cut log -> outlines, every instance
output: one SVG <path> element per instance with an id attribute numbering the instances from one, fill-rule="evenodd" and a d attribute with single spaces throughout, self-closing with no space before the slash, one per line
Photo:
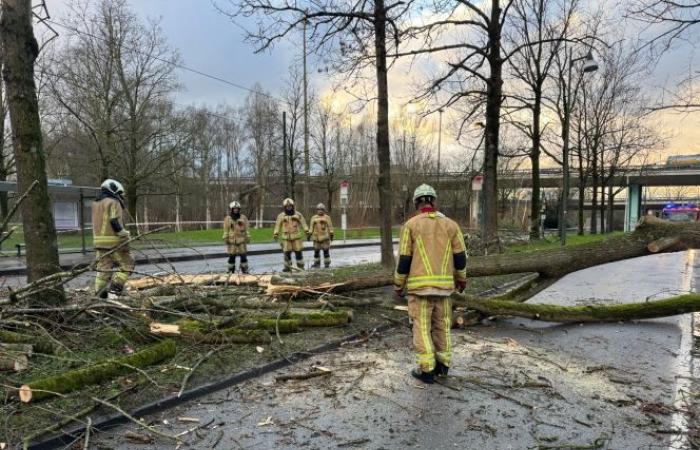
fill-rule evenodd
<path id="1" fill-rule="evenodd" d="M 175 343 L 169 339 L 143 349 L 131 355 L 116 358 L 81 368 L 68 371 L 57 375 L 35 380 L 21 386 L 18 392 L 21 401 L 27 403 L 60 394 L 69 393 L 87 386 L 98 384 L 111 379 L 160 362 L 173 357 L 176 351 Z"/>
<path id="2" fill-rule="evenodd" d="M 673 223 L 645 215 L 634 232 L 620 236 L 614 236 L 599 242 L 536 251 L 472 257 L 468 259 L 467 272 L 468 277 L 475 277 L 514 273 L 536 272 L 545 277 L 560 277 L 569 273 L 602 264 L 651 254 L 648 245 L 655 241 L 672 237 L 678 239 L 677 244 L 667 248 L 659 247 L 659 251 L 678 250 L 693 248 L 700 248 L 700 223 Z"/>
<path id="3" fill-rule="evenodd" d="M 230 328 L 218 330 L 215 328 L 216 324 L 188 319 L 184 319 L 177 322 L 178 331 L 181 337 L 203 343 L 221 344 L 228 343 L 236 343 L 245 344 L 249 343 L 258 344 L 264 344 L 269 343 L 271 339 L 267 330 L 234 328 Z M 272 329 L 274 332 L 274 323 Z"/>
<path id="4" fill-rule="evenodd" d="M 181 334 L 179 325 L 175 324 L 167 324 L 154 322 L 149 325 L 151 334 L 167 336 L 180 336 Z"/>
<path id="5" fill-rule="evenodd" d="M 37 353 L 52 354 L 56 353 L 57 347 L 54 343 L 47 339 L 39 336 L 23 334 L 4 330 L 0 330 L 0 342 L 4 343 L 21 344 L 31 344 Z"/>
<path id="6" fill-rule="evenodd" d="M 4 343 L 0 343 L 0 354 L 5 352 L 24 355 L 28 357 L 31 357 L 33 353 L 33 344 L 24 344 Z"/>
<path id="7" fill-rule="evenodd" d="M 676 246 L 680 243 L 680 239 L 677 235 L 656 240 L 652 242 L 647 245 L 647 249 L 652 253 L 657 253 L 666 251 Z"/>
<path id="8" fill-rule="evenodd" d="M 255 275 L 232 275 L 223 273 L 221 274 L 186 274 L 180 275 L 176 274 L 161 276 L 149 276 L 138 279 L 128 281 L 126 286 L 130 289 L 137 290 L 148 289 L 164 285 L 207 285 L 220 284 L 243 285 L 252 285 L 267 286 L 270 282 L 272 276 L 267 274 Z"/>
<path id="9" fill-rule="evenodd" d="M 22 354 L 16 355 L 4 354 L 6 355 L 0 355 L 0 371 L 12 371 L 19 372 L 27 369 L 29 364 L 27 356 Z"/>
<path id="10" fill-rule="evenodd" d="M 453 319 L 452 328 L 456 328 L 459 329 L 474 325 L 480 322 L 483 317 L 483 315 L 477 311 L 473 310 L 454 310 L 453 313 Z"/>
<path id="11" fill-rule="evenodd" d="M 521 303 L 496 299 L 481 299 L 475 298 L 467 299 L 461 294 L 453 293 L 452 298 L 468 302 L 469 308 L 490 316 L 513 316 L 558 323 L 609 322 L 629 321 L 678 315 L 693 312 L 700 311 L 700 294 L 688 294 L 655 301 L 636 303 L 600 305 L 572 306 L 565 306 L 542 304 Z"/>

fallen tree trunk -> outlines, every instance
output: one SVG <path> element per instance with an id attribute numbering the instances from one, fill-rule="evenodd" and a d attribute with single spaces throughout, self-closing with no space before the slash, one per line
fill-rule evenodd
<path id="1" fill-rule="evenodd" d="M 0 354 L 6 352 L 25 355 L 29 357 L 33 354 L 33 344 L 11 343 L 0 343 Z"/>
<path id="2" fill-rule="evenodd" d="M 564 306 L 545 304 L 520 303 L 506 300 L 469 298 L 461 294 L 453 293 L 452 298 L 456 300 L 467 302 L 470 309 L 478 311 L 489 316 L 514 316 L 543 321 L 563 323 L 606 322 L 615 322 L 639 320 L 671 316 L 700 311 L 700 294 L 688 294 L 655 301 L 638 303 L 576 306 Z"/>
<path id="3" fill-rule="evenodd" d="M 30 344 L 33 346 L 33 350 L 39 353 L 50 354 L 56 353 L 56 345 L 48 339 L 32 335 L 23 334 L 0 329 L 0 342 L 11 344 Z"/>
<path id="4" fill-rule="evenodd" d="M 175 343 L 171 340 L 166 340 L 130 355 L 116 358 L 82 368 L 68 371 L 57 375 L 36 380 L 21 386 L 18 392 L 21 401 L 25 403 L 42 399 L 58 394 L 69 393 L 89 385 L 94 385 L 127 373 L 161 362 L 174 356 L 176 351 Z"/>
<path id="5" fill-rule="evenodd" d="M 652 254 L 648 246 L 653 243 L 655 251 L 677 251 L 692 248 L 700 248 L 700 223 L 674 223 L 645 215 L 633 233 L 611 237 L 600 242 L 567 246 L 560 248 L 526 252 L 472 257 L 468 259 L 467 276 L 472 277 L 499 275 L 513 273 L 535 272 L 545 277 L 560 277 L 566 274 L 601 264 Z"/>

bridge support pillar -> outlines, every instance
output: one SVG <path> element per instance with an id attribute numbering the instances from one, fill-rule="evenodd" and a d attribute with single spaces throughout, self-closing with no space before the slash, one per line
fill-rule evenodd
<path id="1" fill-rule="evenodd" d="M 627 197 L 625 209 L 625 219 L 624 228 L 626 232 L 633 231 L 640 218 L 642 203 L 642 186 L 638 184 L 629 184 L 627 190 Z"/>

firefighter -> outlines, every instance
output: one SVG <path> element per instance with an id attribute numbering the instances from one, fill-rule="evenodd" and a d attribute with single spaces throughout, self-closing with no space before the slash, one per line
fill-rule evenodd
<path id="1" fill-rule="evenodd" d="M 101 298 L 107 298 L 109 294 L 118 295 L 122 293 L 125 284 L 134 269 L 134 262 L 127 243 L 130 237 L 130 232 L 124 228 L 124 189 L 121 183 L 112 179 L 106 179 L 101 186 L 101 192 L 93 203 L 92 208 L 93 241 L 97 262 L 96 268 L 95 293 Z"/>
<path id="2" fill-rule="evenodd" d="M 326 214 L 326 208 L 323 203 L 319 203 L 316 207 L 318 213 L 311 218 L 309 226 L 309 238 L 313 240 L 314 258 L 313 268 L 320 268 L 320 252 L 323 251 L 324 257 L 324 265 L 327 269 L 331 264 L 330 251 L 330 246 L 334 236 L 334 230 L 330 216 Z"/>
<path id="3" fill-rule="evenodd" d="M 250 243 L 249 222 L 246 216 L 241 213 L 241 206 L 239 202 L 234 201 L 229 204 L 229 214 L 224 218 L 223 234 L 223 238 L 227 245 L 227 251 L 229 255 L 228 264 L 228 269 L 229 273 L 235 273 L 236 267 L 236 257 L 240 257 L 240 268 L 242 273 L 246 274 L 250 271 L 247 258 L 247 244 Z"/>
<path id="4" fill-rule="evenodd" d="M 292 253 L 294 253 L 298 269 L 304 269 L 303 251 L 303 238 L 309 231 L 305 220 L 302 214 L 295 211 L 295 206 L 294 201 L 290 198 L 286 198 L 283 202 L 284 211 L 278 215 L 273 235 L 275 240 L 281 239 L 281 244 L 284 256 L 284 266 L 283 271 L 288 272 L 292 270 Z"/>
<path id="5" fill-rule="evenodd" d="M 411 372 L 414 377 L 426 383 L 434 383 L 434 376 L 447 376 L 452 354 L 450 331 L 452 320 L 452 309 L 449 295 L 456 289 L 462 292 L 466 286 L 466 265 L 467 259 L 464 239 L 458 224 L 436 210 L 436 191 L 430 186 L 423 184 L 415 190 L 413 198 L 417 214 L 407 221 L 401 230 L 399 248 L 399 259 L 394 277 L 395 292 L 402 298 L 407 294 L 408 300 L 408 309 L 413 325 L 413 342 L 418 367 Z"/>

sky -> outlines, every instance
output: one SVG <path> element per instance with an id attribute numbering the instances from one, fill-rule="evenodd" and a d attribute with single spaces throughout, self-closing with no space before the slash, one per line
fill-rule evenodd
<path id="1" fill-rule="evenodd" d="M 282 40 L 272 51 L 256 53 L 253 45 L 244 41 L 244 28 L 254 28 L 254 21 L 238 16 L 234 22 L 216 9 L 214 2 L 224 8 L 230 7 L 229 0 L 128 0 L 135 14 L 142 19 L 158 19 L 170 46 L 179 52 L 184 65 L 245 87 L 259 83 L 274 95 L 279 95 L 284 87 L 284 79 L 291 65 L 301 60 L 301 35 Z M 222 102 L 237 106 L 242 105 L 248 91 L 183 70 L 177 70 L 182 89 L 176 95 L 176 103 L 184 105 L 215 105 Z M 659 153 L 658 160 L 665 160 L 665 155 L 671 153 L 700 153 L 700 113 L 686 114 L 666 112 L 655 114 L 652 120 L 669 136 L 664 151 Z M 681 44 L 661 62 L 649 78 L 647 89 L 657 91 L 662 87 L 672 87 L 677 70 L 688 70 L 688 63 L 694 55 L 691 45 Z M 405 82 L 422 76 L 421 69 L 404 63 L 390 70 L 390 87 L 391 103 L 395 108 L 404 105 L 409 99 L 413 83 Z M 333 82 L 327 75 L 317 73 L 318 62 L 312 57 L 309 62 L 310 83 L 323 94 Z M 449 125 L 450 113 L 445 115 L 443 139 L 444 153 L 462 152 Z M 65 19 L 71 0 L 48 0 L 47 4 L 53 20 L 59 23 Z"/>

